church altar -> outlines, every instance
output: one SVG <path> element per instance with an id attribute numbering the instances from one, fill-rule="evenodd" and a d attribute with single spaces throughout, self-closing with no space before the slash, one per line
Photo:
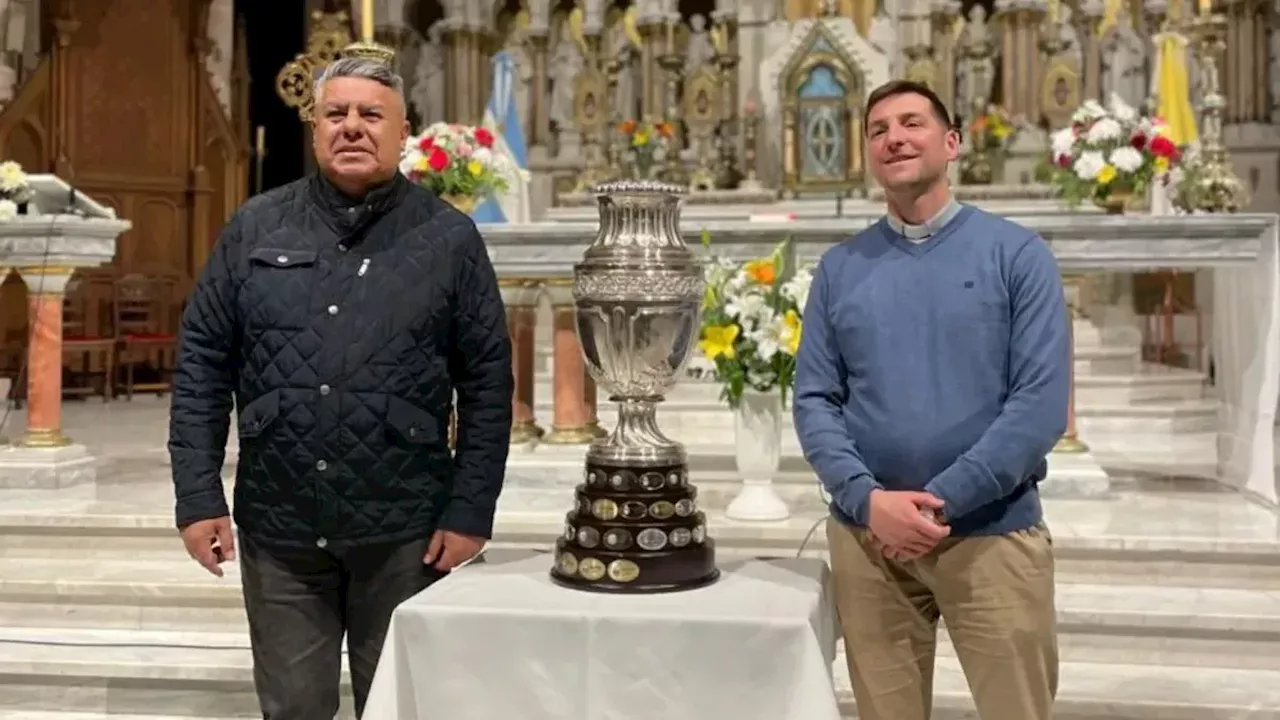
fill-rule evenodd
<path id="1" fill-rule="evenodd" d="M 1213 274 L 1212 350 L 1221 405 L 1217 420 L 1218 478 L 1226 484 L 1273 503 L 1280 500 L 1274 469 L 1273 431 L 1280 388 L 1280 220 L 1274 215 L 1117 216 L 1061 212 L 1023 215 L 1016 220 L 1041 236 L 1052 248 L 1063 271 L 1071 275 L 1156 269 L 1211 270 Z M 545 288 L 554 308 L 572 308 L 569 286 L 573 266 L 596 233 L 596 223 L 583 221 L 479 226 L 518 328 L 533 323 L 529 297 L 534 288 Z M 767 254 L 782 238 L 790 238 L 797 263 L 814 264 L 828 248 L 877 221 L 880 212 L 853 215 L 782 220 L 705 220 L 686 216 L 681 229 L 691 247 L 699 247 L 702 233 L 709 232 L 716 254 L 739 262 Z M 596 422 L 594 390 L 579 383 L 579 394 L 591 390 L 587 419 Z M 562 311 L 557 309 L 557 331 L 569 335 L 573 325 L 560 322 Z M 516 397 L 517 422 L 529 400 Z"/>

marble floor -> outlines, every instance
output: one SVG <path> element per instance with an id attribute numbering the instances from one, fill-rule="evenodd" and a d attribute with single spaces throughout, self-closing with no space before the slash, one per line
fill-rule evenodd
<path id="1" fill-rule="evenodd" d="M 69 405 L 66 429 L 100 458 L 97 485 L 56 491 L 0 490 L 0 720 L 54 720 L 260 717 L 253 697 L 248 643 L 235 568 L 219 580 L 188 561 L 172 526 L 172 501 L 165 450 L 165 401 L 142 397 L 127 403 Z M 1062 660 L 1058 720 L 1280 720 L 1280 516 L 1212 483 L 1186 479 L 1131 481 L 1106 498 L 1050 498 L 1045 505 L 1058 556 L 1058 602 Z M 723 556 L 824 554 L 820 511 L 807 507 L 785 522 L 764 524 L 727 521 L 714 505 L 708 513 Z M 563 513 L 508 509 L 499 516 L 495 546 L 544 549 L 558 532 Z M 959 667 L 943 633 L 935 693 L 939 719 L 976 718 Z M 834 680 L 850 717 L 856 717 L 842 662 L 836 661 Z M 17 434 L 21 413 L 10 416 L 6 433 Z"/>

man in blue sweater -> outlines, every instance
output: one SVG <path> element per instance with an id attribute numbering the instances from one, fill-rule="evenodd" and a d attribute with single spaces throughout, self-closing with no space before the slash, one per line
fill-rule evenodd
<path id="1" fill-rule="evenodd" d="M 876 89 L 868 98 L 864 124 L 871 170 L 886 193 L 888 215 L 825 254 L 814 274 L 797 362 L 794 414 L 802 449 L 832 498 L 828 534 L 836 595 L 859 715 L 862 720 L 927 720 L 930 715 L 937 622 L 944 618 L 982 720 L 1050 720 L 1058 669 L 1054 600 L 1054 559 L 1036 485 L 1046 476 L 1046 458 L 1065 429 L 1072 364 L 1069 322 L 1056 260 L 1042 239 L 1023 227 L 953 200 L 946 175 L 947 165 L 958 157 L 960 139 L 941 100 L 924 85 L 898 80 Z"/>

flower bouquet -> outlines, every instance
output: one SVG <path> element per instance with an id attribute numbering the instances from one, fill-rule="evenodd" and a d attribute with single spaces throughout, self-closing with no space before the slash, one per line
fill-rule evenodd
<path id="1" fill-rule="evenodd" d="M 622 161 L 629 170 L 632 179 L 639 180 L 653 179 L 656 172 L 665 161 L 674 130 L 670 124 L 663 122 L 652 123 L 628 120 L 619 124 L 618 131 L 624 136 L 625 144 Z"/>
<path id="2" fill-rule="evenodd" d="M 494 149 L 495 136 L 486 128 L 439 122 L 428 126 L 421 134 L 408 139 L 402 152 L 401 169 L 408 179 L 426 188 L 464 212 L 471 213 L 481 198 L 503 192 L 509 187 L 517 170 L 509 156 Z"/>
<path id="3" fill-rule="evenodd" d="M 965 128 L 967 147 L 960 166 L 965 184 L 989 184 L 997 180 L 1005 158 L 1018 133 L 1020 123 L 1011 118 L 1003 108 L 997 105 L 988 105 L 985 112 L 974 117 Z"/>
<path id="4" fill-rule="evenodd" d="M 788 277 L 784 263 L 788 242 L 783 241 L 770 256 L 751 260 L 741 264 L 714 257 L 707 265 L 702 324 L 695 366 L 710 371 L 722 385 L 721 397 L 733 408 L 738 408 L 744 392 L 770 393 L 776 390 L 784 401 L 793 386 L 796 354 L 800 344 L 803 310 L 812 280 L 811 271 L 798 269 Z M 703 244 L 709 246 L 709 237 L 704 233 Z"/>
<path id="5" fill-rule="evenodd" d="M 31 190 L 27 175 L 20 164 L 11 160 L 0 162 L 0 221 L 6 221 L 15 218 L 19 213 L 20 206 L 28 202 L 31 197 Z"/>
<path id="6" fill-rule="evenodd" d="M 1048 181 L 1055 186 L 1066 203 L 1073 207 L 1089 201 L 1117 215 L 1135 199 L 1144 195 L 1153 182 L 1167 182 L 1170 173 L 1181 161 L 1181 151 L 1167 135 L 1166 124 L 1159 118 L 1142 116 L 1118 97 L 1113 95 L 1108 109 L 1093 100 L 1087 101 L 1073 114 L 1071 126 L 1054 133 L 1046 173 Z"/>

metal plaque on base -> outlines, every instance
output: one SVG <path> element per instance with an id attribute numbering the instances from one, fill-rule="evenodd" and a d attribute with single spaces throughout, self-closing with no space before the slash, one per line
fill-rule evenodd
<path id="1" fill-rule="evenodd" d="M 564 535 L 557 541 L 552 578 L 561 584 L 582 590 L 636 594 L 687 590 L 707 585 L 718 579 L 713 542 L 707 535 L 705 515 L 697 507 L 697 490 L 689 481 L 685 447 L 661 433 L 656 418 L 656 406 L 675 384 L 699 336 L 704 284 L 702 264 L 679 236 L 679 212 L 685 189 L 664 183 L 622 181 L 595 187 L 600 217 L 599 233 L 573 272 L 577 327 L 589 374 L 618 408 L 618 424 L 607 436 L 593 441 L 587 453 L 583 481 L 576 492 L 576 507 L 567 515 Z"/>

